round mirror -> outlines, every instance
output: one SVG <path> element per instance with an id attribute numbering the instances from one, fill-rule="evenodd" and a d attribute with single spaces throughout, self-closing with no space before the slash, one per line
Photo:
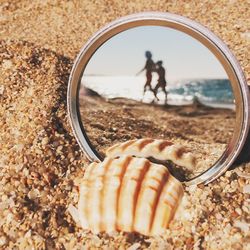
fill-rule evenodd
<path id="1" fill-rule="evenodd" d="M 180 168 L 171 163 L 171 173 L 183 182 L 198 179 L 202 182 L 213 168 L 213 173 L 225 161 L 224 171 L 229 166 L 230 154 L 235 143 L 240 137 L 243 121 L 243 109 L 244 99 L 241 93 L 241 87 L 231 65 L 218 45 L 214 43 L 190 26 L 185 26 L 161 17 L 161 21 L 150 18 L 141 18 L 138 22 L 126 20 L 121 24 L 110 25 L 109 29 L 101 32 L 88 43 L 76 63 L 77 67 L 73 70 L 71 81 L 78 81 L 75 88 L 76 96 L 73 100 L 79 125 L 84 141 L 84 149 L 92 160 L 105 158 L 105 150 L 112 145 L 134 139 L 148 138 L 157 139 L 165 139 L 175 144 L 182 145 L 197 158 L 197 164 L 192 168 Z"/>

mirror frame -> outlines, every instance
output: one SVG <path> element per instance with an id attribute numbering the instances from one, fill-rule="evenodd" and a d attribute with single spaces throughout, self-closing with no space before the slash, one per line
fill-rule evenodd
<path id="1" fill-rule="evenodd" d="M 249 132 L 250 120 L 250 97 L 247 83 L 242 70 L 237 60 L 227 47 L 221 40 L 205 27 L 187 18 L 175 14 L 160 12 L 144 12 L 130 15 L 129 15 L 114 21 L 105 26 L 92 36 L 88 42 L 83 46 L 74 62 L 69 79 L 67 98 L 68 113 L 71 126 L 74 134 L 80 146 L 90 161 L 100 161 L 97 151 L 92 147 L 87 135 L 82 124 L 79 109 L 79 91 L 81 79 L 86 66 L 92 56 L 99 47 L 109 39 L 115 35 L 128 29 L 140 26 L 152 25 L 172 28 L 184 32 L 200 42 L 208 48 L 217 58 L 224 68 L 232 85 L 235 99 L 236 109 L 236 121 L 234 133 L 223 154 L 209 169 L 188 181 L 184 183 L 190 185 L 203 183 L 206 184 L 212 181 L 224 173 L 233 163 L 241 151 L 246 141 L 247 136 Z"/>

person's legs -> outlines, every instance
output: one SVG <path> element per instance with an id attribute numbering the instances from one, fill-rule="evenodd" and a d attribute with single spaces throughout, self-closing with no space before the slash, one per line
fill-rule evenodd
<path id="1" fill-rule="evenodd" d="M 143 93 L 144 95 L 147 90 L 147 88 L 148 86 L 150 90 L 151 86 L 147 81 L 144 86 L 144 93 Z"/>
<path id="2" fill-rule="evenodd" d="M 164 84 L 163 86 L 162 84 L 162 89 L 165 95 L 165 104 L 167 104 L 167 98 L 168 92 L 166 90 L 166 84 Z"/>
<path id="3" fill-rule="evenodd" d="M 144 96 L 148 86 L 151 91 L 152 91 L 151 83 L 152 79 L 152 74 L 151 73 L 147 73 L 146 76 L 147 79 L 146 82 L 144 86 L 144 90 L 143 94 Z"/>
<path id="4" fill-rule="evenodd" d="M 144 86 L 144 87 L 143 95 L 145 95 L 146 90 L 147 86 L 147 82 Z"/>
<path id="5" fill-rule="evenodd" d="M 161 86 L 162 85 L 158 82 L 153 91 L 155 97 L 159 102 L 159 98 L 157 96 L 158 90 Z"/>
<path id="6" fill-rule="evenodd" d="M 165 94 L 165 104 L 167 104 L 167 99 L 168 93 L 165 88 L 164 86 L 163 91 Z"/>

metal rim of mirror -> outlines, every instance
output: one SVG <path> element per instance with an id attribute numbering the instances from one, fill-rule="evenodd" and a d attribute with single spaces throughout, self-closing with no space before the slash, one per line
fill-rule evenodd
<path id="1" fill-rule="evenodd" d="M 81 77 L 88 62 L 97 49 L 104 43 L 113 36 L 121 32 L 135 27 L 148 25 L 161 26 L 175 29 L 188 34 L 199 41 L 209 49 L 217 58 L 223 66 L 230 80 L 235 97 L 236 111 L 236 126 L 232 137 L 223 154 L 216 162 L 213 166 L 196 177 L 186 182 L 187 185 L 196 185 L 202 183 L 207 184 L 223 174 L 237 159 L 238 155 L 247 147 L 245 145 L 249 131 L 250 121 L 250 99 L 249 90 L 242 70 L 237 60 L 225 44 L 221 40 L 205 27 L 194 21 L 184 17 L 170 13 L 158 12 L 143 12 L 123 17 L 110 23 L 94 34 L 87 43 L 83 46 L 74 62 L 69 79 L 67 98 L 68 114 L 73 132 L 81 148 L 85 153 L 89 160 L 94 161 L 100 161 L 97 151 L 92 147 L 80 118 L 78 102 L 78 96 Z"/>

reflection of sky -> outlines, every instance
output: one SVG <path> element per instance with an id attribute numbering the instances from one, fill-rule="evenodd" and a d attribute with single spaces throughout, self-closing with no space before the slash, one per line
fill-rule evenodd
<path id="1" fill-rule="evenodd" d="M 145 66 L 146 59 L 144 55 L 146 50 L 150 50 L 153 55 L 152 59 L 156 62 L 158 60 L 162 60 L 167 73 L 167 79 L 188 78 L 228 78 L 222 66 L 213 54 L 203 45 L 201 43 L 185 33 L 170 28 L 155 26 L 144 26 L 131 29 L 123 32 L 113 37 L 97 50 L 86 67 L 85 74 L 104 75 L 134 75 Z"/>

